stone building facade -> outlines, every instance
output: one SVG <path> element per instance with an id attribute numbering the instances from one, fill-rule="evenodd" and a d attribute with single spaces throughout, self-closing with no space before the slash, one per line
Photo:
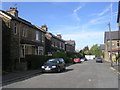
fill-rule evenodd
<path id="1" fill-rule="evenodd" d="M 75 41 L 73 40 L 67 40 L 65 43 L 65 50 L 68 52 L 73 52 L 74 54 L 75 50 Z"/>
<path id="2" fill-rule="evenodd" d="M 13 61 L 13 65 L 10 66 L 12 67 L 8 67 L 12 69 L 10 70 L 14 70 L 16 68 L 20 68 L 17 66 L 20 66 L 24 64 L 26 67 L 26 61 L 24 59 L 26 55 L 34 54 L 39 55 L 43 55 L 45 50 L 45 31 L 44 31 L 40 29 L 34 25 L 33 25 L 29 22 L 19 17 L 18 16 L 18 12 L 16 8 L 10 8 L 10 10 L 6 11 L 4 11 L 0 10 L 0 18 L 1 16 L 3 23 L 4 21 L 4 27 L 3 25 L 2 31 L 5 31 L 6 29 L 6 27 L 9 31 L 9 37 L 6 36 L 6 40 L 7 38 L 10 42 L 11 43 L 7 43 L 8 42 L 3 40 L 3 42 L 7 42 L 5 43 L 10 45 L 8 45 L 8 46 L 10 50 L 9 51 L 9 56 L 10 54 L 9 59 L 12 63 Z M 26 69 L 25 67 L 24 69 Z M 3 35 L 4 37 L 4 34 Z M 3 49 L 4 51 L 4 48 Z"/>
<path id="3" fill-rule="evenodd" d="M 0 10 L 0 18 L 1 18 L 3 23 L 2 25 L 2 29 L 3 33 L 2 34 L 3 48 L 2 53 L 3 51 L 3 69 L 6 70 L 14 71 L 15 70 L 27 70 L 30 65 L 31 62 L 30 61 L 26 61 L 25 57 L 27 56 L 25 55 L 49 55 L 54 53 L 52 52 L 59 51 L 63 51 L 74 52 L 75 50 L 75 41 L 67 41 L 63 40 L 61 34 L 55 35 L 51 33 L 48 32 L 48 30 L 47 25 L 42 25 L 41 27 L 31 24 L 31 22 L 29 22 L 19 17 L 18 11 L 17 8 L 14 8 L 12 7 L 7 11 Z M 68 43 L 65 43 L 66 42 Z"/>
<path id="4" fill-rule="evenodd" d="M 101 57 L 102 58 L 104 58 L 105 46 L 105 44 L 100 44 L 100 46 L 99 47 L 103 54 Z"/>
<path id="5" fill-rule="evenodd" d="M 105 49 L 104 56 L 105 60 L 109 61 L 110 59 L 110 52 L 112 49 L 112 60 L 114 60 L 116 56 L 120 53 L 120 31 L 111 31 L 111 44 L 110 46 L 110 38 L 109 34 L 110 34 L 109 32 L 105 32 L 104 42 L 105 44 Z M 111 46 L 112 44 L 112 48 L 109 47 Z"/>
<path id="6" fill-rule="evenodd" d="M 52 55 L 54 53 L 52 52 L 59 51 L 65 51 L 65 40 L 63 40 L 61 35 L 58 35 L 56 36 L 51 33 L 47 33 L 47 36 L 45 36 L 50 38 L 46 38 L 46 54 L 50 55 L 48 54 Z"/>

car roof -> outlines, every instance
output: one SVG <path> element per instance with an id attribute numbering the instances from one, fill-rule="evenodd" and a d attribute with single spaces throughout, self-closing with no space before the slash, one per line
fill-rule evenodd
<path id="1" fill-rule="evenodd" d="M 62 59 L 65 60 L 62 58 L 50 58 L 53 59 L 58 60 Z M 50 60 L 49 58 L 48 60 Z"/>

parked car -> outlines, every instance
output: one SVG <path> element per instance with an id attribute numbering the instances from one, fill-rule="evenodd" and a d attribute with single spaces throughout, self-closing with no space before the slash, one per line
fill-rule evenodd
<path id="1" fill-rule="evenodd" d="M 85 58 L 81 58 L 81 62 L 84 62 L 85 60 Z"/>
<path id="2" fill-rule="evenodd" d="M 96 62 L 100 62 L 103 63 L 103 59 L 101 58 L 96 58 L 96 60 L 95 58 Z"/>
<path id="3" fill-rule="evenodd" d="M 75 58 L 73 59 L 74 63 L 81 63 L 81 59 L 79 58 Z"/>
<path id="4" fill-rule="evenodd" d="M 88 61 L 87 58 L 84 57 L 85 61 Z"/>
<path id="5" fill-rule="evenodd" d="M 52 58 L 54 59 L 50 59 L 46 62 L 45 63 L 45 64 L 41 66 L 42 73 L 43 72 L 60 72 L 66 69 L 65 62 L 63 58 Z"/>

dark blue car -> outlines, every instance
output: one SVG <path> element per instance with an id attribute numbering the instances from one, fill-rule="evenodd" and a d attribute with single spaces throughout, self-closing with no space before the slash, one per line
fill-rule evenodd
<path id="1" fill-rule="evenodd" d="M 103 59 L 101 58 L 96 58 L 96 60 L 95 58 L 96 62 L 98 62 L 103 63 Z"/>
<path id="2" fill-rule="evenodd" d="M 52 58 L 54 59 L 50 59 L 43 65 L 41 67 L 42 72 L 60 72 L 64 70 L 65 70 L 65 62 L 63 58 Z"/>

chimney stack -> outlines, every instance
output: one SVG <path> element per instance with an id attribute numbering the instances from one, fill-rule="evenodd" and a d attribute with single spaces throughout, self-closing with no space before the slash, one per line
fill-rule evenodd
<path id="1" fill-rule="evenodd" d="M 13 7 L 9 7 L 11 8 L 7 11 L 6 12 L 16 17 L 18 17 L 18 12 L 17 8 Z"/>
<path id="2" fill-rule="evenodd" d="M 61 39 L 62 39 L 62 35 L 61 34 L 57 34 L 57 37 Z"/>

